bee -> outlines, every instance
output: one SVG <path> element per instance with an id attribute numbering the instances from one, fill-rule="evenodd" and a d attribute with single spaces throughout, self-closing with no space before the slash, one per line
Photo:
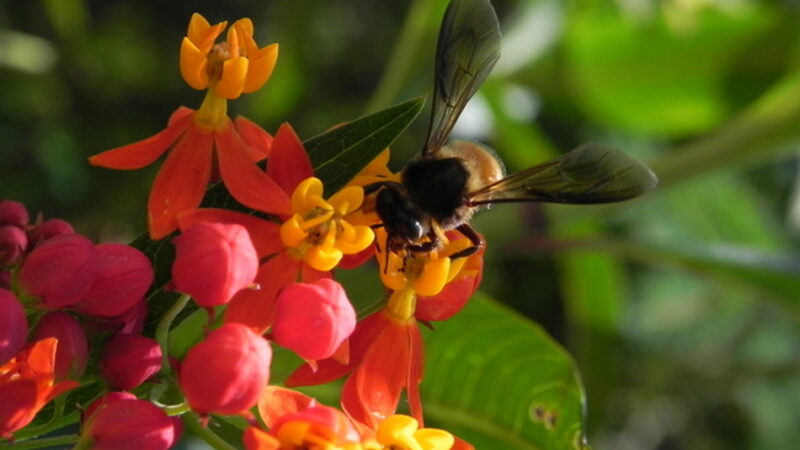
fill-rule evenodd
<path id="1" fill-rule="evenodd" d="M 433 103 L 427 137 L 420 156 L 408 163 L 402 172 L 400 182 L 387 181 L 374 183 L 364 188 L 367 194 L 376 193 L 375 209 L 388 236 L 386 246 L 392 252 L 428 252 L 438 248 L 446 231 L 457 230 L 471 241 L 471 246 L 451 256 L 455 258 L 475 254 L 484 244 L 483 239 L 469 224 L 470 217 L 481 207 L 500 202 L 544 202 L 570 204 L 591 204 L 616 202 L 634 198 L 654 188 L 658 182 L 656 176 L 646 165 L 617 149 L 594 143 L 585 144 L 555 159 L 506 176 L 503 165 L 492 151 L 475 143 L 462 141 L 446 142 L 461 112 L 489 74 L 499 57 L 501 36 L 497 15 L 488 0 L 453 0 L 446 9 L 439 35 L 435 59 Z"/>

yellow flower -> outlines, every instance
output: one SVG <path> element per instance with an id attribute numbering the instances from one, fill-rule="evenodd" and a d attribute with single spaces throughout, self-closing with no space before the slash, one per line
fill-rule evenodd
<path id="1" fill-rule="evenodd" d="M 455 441 L 454 437 L 449 433 L 443 430 L 430 428 L 425 428 L 419 429 L 417 420 L 409 416 L 403 415 L 393 415 L 384 420 L 378 427 L 376 433 L 378 442 L 386 448 L 400 450 L 448 450 L 454 445 Z"/>
<path id="2" fill-rule="evenodd" d="M 281 239 L 285 246 L 292 249 L 313 268 L 322 271 L 332 270 L 345 254 L 355 254 L 367 248 L 374 241 L 374 234 L 371 228 L 365 225 L 353 225 L 346 220 L 345 216 L 361 207 L 364 199 L 363 188 L 356 186 L 346 187 L 327 200 L 323 198 L 323 184 L 319 179 L 312 177 L 306 179 L 299 184 L 292 195 L 291 202 L 294 215 L 282 224 L 280 230 Z"/>
<path id="3" fill-rule="evenodd" d="M 249 18 L 239 19 L 229 28 L 226 41 L 214 43 L 228 24 L 224 21 L 212 26 L 202 15 L 194 12 L 188 27 L 187 36 L 183 38 L 180 53 L 180 68 L 183 78 L 191 87 L 200 90 L 211 88 L 216 96 L 226 99 L 235 99 L 243 93 L 251 93 L 261 88 L 268 80 L 275 66 L 278 55 L 278 44 L 272 44 L 260 49 L 253 38 L 253 24 Z"/>

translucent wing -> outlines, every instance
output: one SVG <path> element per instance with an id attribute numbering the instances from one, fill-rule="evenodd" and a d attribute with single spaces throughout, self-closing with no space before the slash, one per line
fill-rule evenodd
<path id="1" fill-rule="evenodd" d="M 487 77 L 500 55 L 500 32 L 498 20 L 489 0 L 453 0 L 446 10 L 439 35 L 436 54 L 433 105 L 427 140 L 422 153 L 427 154 L 435 153 L 445 142 L 464 107 Z"/>
<path id="2" fill-rule="evenodd" d="M 658 183 L 656 175 L 643 163 L 616 149 L 593 143 L 588 143 L 551 161 L 530 168 L 509 176 L 468 195 L 469 205 L 476 205 L 499 202 L 534 201 L 573 204 L 590 204 L 615 202 L 634 198 L 654 188 Z"/>

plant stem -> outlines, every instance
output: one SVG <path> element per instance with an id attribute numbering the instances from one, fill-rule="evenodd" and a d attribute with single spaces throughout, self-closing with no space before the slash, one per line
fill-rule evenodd
<path id="1" fill-rule="evenodd" d="M 166 374 L 169 370 L 169 331 L 174 320 L 187 304 L 191 297 L 186 294 L 182 294 L 169 309 L 163 315 L 156 328 L 155 337 L 161 348 L 162 354 L 162 372 Z"/>
<path id="2" fill-rule="evenodd" d="M 7 449 L 22 450 L 43 448 L 62 447 L 79 442 L 79 436 L 74 434 L 69 435 L 60 436 L 24 441 L 17 441 L 12 444 L 0 444 L 0 449 Z"/>
<path id="3" fill-rule="evenodd" d="M 201 425 L 198 417 L 194 412 L 190 412 L 183 415 L 183 422 L 199 437 L 215 449 L 220 450 L 235 450 L 235 447 L 230 444 L 208 428 Z"/>

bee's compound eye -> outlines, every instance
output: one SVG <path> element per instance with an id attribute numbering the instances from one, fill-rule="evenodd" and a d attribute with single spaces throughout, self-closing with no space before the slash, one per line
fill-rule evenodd
<path id="1" fill-rule="evenodd" d="M 412 240 L 418 240 L 422 238 L 425 232 L 424 228 L 420 222 L 410 217 L 409 223 L 407 225 L 407 229 L 408 233 L 407 236 Z"/>

